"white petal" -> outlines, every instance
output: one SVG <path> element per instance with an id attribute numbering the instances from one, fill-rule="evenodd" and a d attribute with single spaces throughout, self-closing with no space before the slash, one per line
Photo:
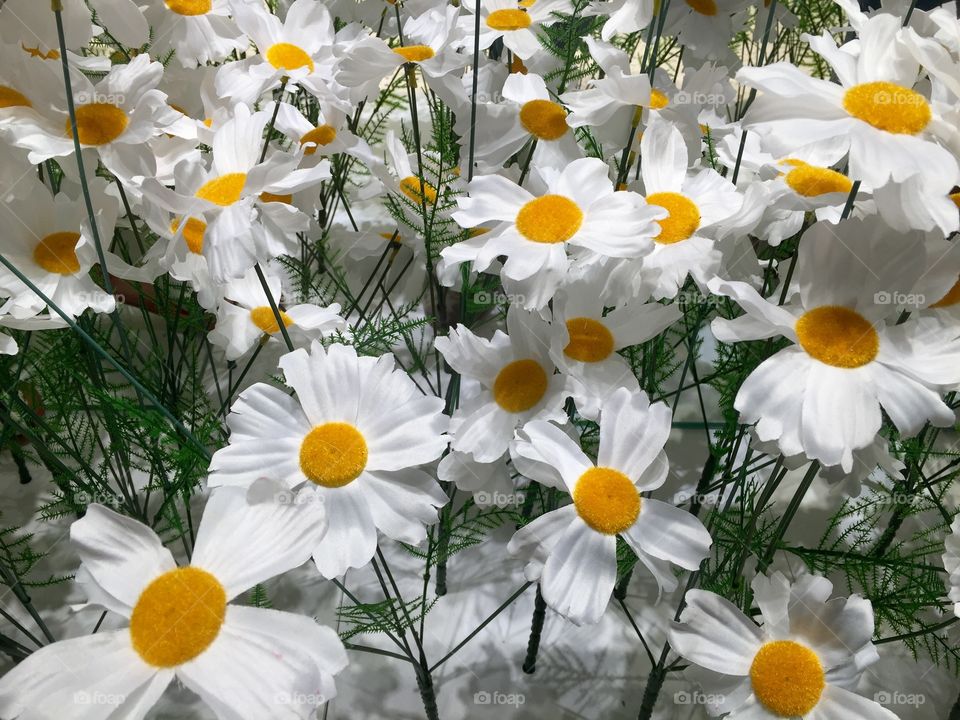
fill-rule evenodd
<path id="1" fill-rule="evenodd" d="M 743 676 L 748 674 L 754 658 L 764 640 L 763 632 L 734 605 L 724 598 L 711 592 L 694 589 L 688 592 L 685 599 L 687 604 L 681 615 L 680 622 L 672 625 L 669 635 L 670 645 L 687 660 L 703 667 L 723 674 Z"/>
<path id="2" fill-rule="evenodd" d="M 672 562 L 689 570 L 695 570 L 709 553 L 712 538 L 700 520 L 690 513 L 667 503 L 645 497 L 642 500 L 639 515 L 635 523 L 623 534 L 626 538 L 654 557 Z"/>
<path id="3" fill-rule="evenodd" d="M 603 614 L 609 602 L 616 579 L 617 566 L 615 536 L 597 533 L 581 522 L 575 521 L 569 525 L 552 550 L 545 564 L 541 578 L 541 592 L 547 605 L 577 625 L 596 623 Z"/>
<path id="4" fill-rule="evenodd" d="M 897 720 L 899 716 L 872 700 L 834 685 L 829 685 L 825 687 L 818 704 L 806 717 L 810 720 Z"/>
<path id="5" fill-rule="evenodd" d="M 376 550 L 378 537 L 377 530 L 362 487 L 362 479 L 343 487 L 322 492 L 322 497 L 327 516 L 328 526 L 327 532 L 313 551 L 313 557 L 321 574 L 328 579 L 342 576 L 348 569 L 361 567 L 370 561 Z"/>
<path id="6" fill-rule="evenodd" d="M 601 407 L 600 422 L 600 442 L 598 456 L 598 466 L 617 469 L 636 482 L 662 450 L 670 433 L 672 415 L 669 407 L 662 403 L 657 403 L 651 406 L 645 393 L 631 391 L 624 388 L 615 391 Z"/>

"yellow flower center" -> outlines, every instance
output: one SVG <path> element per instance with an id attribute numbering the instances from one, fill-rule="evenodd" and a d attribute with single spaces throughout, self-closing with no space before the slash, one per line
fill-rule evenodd
<path id="1" fill-rule="evenodd" d="M 434 51 L 430 46 L 424 45 L 412 45 L 408 46 L 402 46 L 394 48 L 394 52 L 401 56 L 407 62 L 421 62 L 432 58 L 436 55 Z"/>
<path id="2" fill-rule="evenodd" d="M 825 686 L 824 672 L 820 660 L 810 648 L 790 640 L 767 642 L 758 651 L 751 665 L 750 674 L 753 691 L 762 705 L 776 716 L 790 718 L 806 716 L 818 703 Z"/>
<path id="3" fill-rule="evenodd" d="M 853 184 L 847 176 L 832 169 L 811 165 L 801 160 L 795 159 L 786 159 L 781 162 L 794 168 L 787 172 L 784 179 L 788 186 L 798 194 L 807 197 L 814 197 L 829 193 L 849 193 Z"/>
<path id="4" fill-rule="evenodd" d="M 183 228 L 182 235 L 185 243 L 190 251 L 195 254 L 202 254 L 204 236 L 206 228 L 206 224 L 204 221 L 190 217 Z M 176 217 L 171 223 L 171 232 L 175 233 L 179 230 L 180 224 L 180 220 Z"/>
<path id="5" fill-rule="evenodd" d="M 337 134 L 335 127 L 325 124 L 316 127 L 310 130 L 301 137 L 300 142 L 301 146 L 309 143 L 313 144 L 304 150 L 304 155 L 313 155 L 317 150 L 317 148 L 327 145 L 335 140 Z"/>
<path id="6" fill-rule="evenodd" d="M 805 313 L 796 321 L 795 330 L 801 347 L 812 357 L 831 366 L 845 368 L 858 368 L 870 362 L 877 356 L 879 348 L 879 336 L 871 323 L 858 313 L 848 308 L 840 306 L 821 306 Z"/>
<path id="7" fill-rule="evenodd" d="M 614 339 L 612 334 L 604 324 L 591 318 L 583 317 L 578 317 L 566 320 L 566 325 L 570 339 L 564 350 L 564 354 L 574 360 L 582 362 L 598 362 L 607 358 L 614 351 Z"/>
<path id="8" fill-rule="evenodd" d="M 366 466 L 368 458 L 367 444 L 362 434 L 351 424 L 340 422 L 329 422 L 314 427 L 306 436 L 302 442 L 299 454 L 299 461 L 302 472 L 313 483 L 328 488 L 337 488 L 345 486 L 360 476 Z"/>
<path id="9" fill-rule="evenodd" d="M 661 229 L 660 234 L 653 239 L 659 244 L 673 244 L 688 239 L 700 227 L 700 213 L 697 205 L 681 193 L 667 192 L 650 194 L 646 199 L 648 204 L 657 205 L 667 210 L 669 214 L 666 218 L 657 221 Z"/>
<path id="10" fill-rule="evenodd" d="M 519 7 L 528 8 L 532 7 L 535 4 L 536 0 L 519 0 L 518 5 Z"/>
<path id="11" fill-rule="evenodd" d="M 583 213 L 576 203 L 562 195 L 549 194 L 527 202 L 519 211 L 515 221 L 518 231 L 528 240 L 539 243 L 553 244 L 567 241 L 576 234 L 583 222 Z"/>
<path id="12" fill-rule="evenodd" d="M 85 105 L 79 105 L 75 110 L 79 139 L 81 144 L 94 146 L 106 144 L 114 140 L 122 134 L 128 125 L 129 119 L 125 113 L 115 105 L 107 103 L 93 103 Z M 71 123 L 68 117 L 65 127 L 65 134 L 70 137 L 73 133 Z"/>
<path id="13" fill-rule="evenodd" d="M 939 308 L 950 307 L 960 302 L 960 279 L 959 279 L 944 296 L 939 300 L 937 302 L 930 305 L 931 308 Z"/>
<path id="14" fill-rule="evenodd" d="M 410 176 L 401 180 L 399 186 L 401 191 L 414 202 L 420 204 L 421 198 L 425 199 L 427 204 L 432 204 L 436 202 L 437 196 L 437 190 L 430 184 L 426 183 L 416 176 Z"/>
<path id="15" fill-rule="evenodd" d="M 264 191 L 259 194 L 259 200 L 265 203 L 273 203 L 273 202 L 291 205 L 293 198 L 292 194 L 276 194 Z"/>
<path id="16" fill-rule="evenodd" d="M 669 104 L 669 98 L 662 92 L 652 88 L 651 93 L 649 108 L 657 110 L 664 108 Z"/>
<path id="17" fill-rule="evenodd" d="M 12 87 L 0 85 L 0 108 L 17 107 L 32 107 L 32 104 L 27 97 Z"/>
<path id="18" fill-rule="evenodd" d="M 197 16 L 206 14 L 211 10 L 212 4 L 211 0 L 165 0 L 165 5 L 171 12 L 185 16 Z"/>
<path id="19" fill-rule="evenodd" d="M 314 63 L 310 56 L 301 48 L 293 44 L 282 42 L 273 45 L 269 47 L 265 55 L 268 62 L 279 70 L 295 70 L 306 66 L 312 74 L 314 70 Z"/>
<path id="20" fill-rule="evenodd" d="M 261 330 L 267 334 L 274 334 L 280 330 L 275 314 L 270 306 L 259 306 L 250 310 L 251 321 Z M 285 327 L 288 327 L 294 323 L 293 319 L 285 312 L 280 310 L 280 315 Z"/>
<path id="21" fill-rule="evenodd" d="M 692 10 L 702 15 L 709 16 L 717 16 L 718 8 L 715 0 L 686 0 L 686 2 Z"/>
<path id="22" fill-rule="evenodd" d="M 201 186 L 195 193 L 195 197 L 220 206 L 229 206 L 239 200 L 246 181 L 246 173 L 229 173 L 208 181 Z"/>
<path id="23" fill-rule="evenodd" d="M 548 385 L 548 377 L 541 364 L 532 359 L 522 359 L 510 363 L 502 368 L 495 379 L 493 390 L 493 396 L 496 403 L 507 412 L 518 413 L 528 410 L 537 405 L 546 393 Z"/>
<path id="24" fill-rule="evenodd" d="M 44 60 L 60 60 L 60 54 L 58 50 L 52 49 L 47 51 L 41 50 L 40 46 L 32 47 L 27 47 L 25 44 L 21 44 L 22 49 L 32 57 L 37 57 Z"/>
<path id="25" fill-rule="evenodd" d="M 622 532 L 631 527 L 638 517 L 641 505 L 641 498 L 634 484 L 626 475 L 615 469 L 604 467 L 595 467 L 589 469 L 580 476 L 574 488 L 573 499 L 577 513 L 589 527 L 600 533 L 614 535 Z"/>
<path id="26" fill-rule="evenodd" d="M 884 81 L 878 81 L 856 85 L 847 90 L 843 99 L 843 106 L 850 115 L 867 123 L 880 130 L 900 134 L 917 134 L 927 126 L 932 116 L 931 110 L 925 98 L 914 90 Z"/>
<path id="27" fill-rule="evenodd" d="M 547 100 L 538 99 L 527 102 L 521 107 L 519 118 L 522 125 L 529 133 L 542 140 L 553 141 L 557 140 L 564 136 L 569 130 L 566 120 L 567 112 L 560 104 Z"/>
<path id="28" fill-rule="evenodd" d="M 80 264 L 75 251 L 81 235 L 75 232 L 57 232 L 43 238 L 35 247 L 33 253 L 33 258 L 36 263 L 47 272 L 64 275 L 71 275 L 80 271 Z"/>
<path id="29" fill-rule="evenodd" d="M 218 636 L 225 617 L 227 599 L 225 589 L 213 575 L 197 567 L 184 567 L 168 571 L 156 578 L 143 590 L 132 612 L 129 628 L 134 649 L 147 664 L 157 667 L 174 667 L 191 660 L 203 653 Z"/>
<path id="30" fill-rule="evenodd" d="M 487 24 L 491 29 L 501 31 L 514 31 L 530 27 L 532 21 L 528 13 L 523 10 L 517 9 L 499 9 L 491 12 L 487 18 Z"/>

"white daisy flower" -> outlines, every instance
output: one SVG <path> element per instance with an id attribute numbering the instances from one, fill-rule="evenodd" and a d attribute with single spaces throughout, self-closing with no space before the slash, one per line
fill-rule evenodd
<path id="1" fill-rule="evenodd" d="M 163 66 L 142 53 L 126 64 L 113 66 L 105 77 L 94 85 L 81 72 L 74 75 L 74 96 L 77 127 L 81 148 L 94 150 L 107 168 L 121 179 L 128 180 L 155 176 L 156 161 L 145 143 L 180 118 L 180 114 L 167 104 L 165 95 L 156 88 L 162 78 Z M 72 128 L 65 100 L 61 94 L 51 108 L 38 109 L 38 115 L 24 115 L 6 125 L 6 133 L 11 144 L 29 150 L 30 163 L 40 163 L 48 159 L 70 156 L 74 151 Z"/>
<path id="2" fill-rule="evenodd" d="M 508 309 L 506 321 L 507 335 L 497 329 L 490 340 L 479 337 L 462 325 L 452 328 L 447 336 L 436 338 L 436 347 L 450 366 L 461 375 L 479 382 L 482 391 L 472 397 L 463 399 L 454 414 L 451 426 L 453 450 L 469 454 L 478 462 L 489 463 L 499 459 L 507 450 L 517 428 L 521 428 L 534 419 L 564 421 L 563 404 L 567 394 L 563 376 L 555 374 L 555 367 L 549 353 L 553 328 L 537 315 L 520 310 L 516 303 Z"/>
<path id="3" fill-rule="evenodd" d="M 897 716 L 873 701 L 854 692 L 864 669 L 880 659 L 872 641 L 874 618 L 870 601 L 858 596 L 830 599 L 834 585 L 824 577 L 806 575 L 792 584 L 780 572 L 768 577 L 758 574 L 752 585 L 763 623 L 759 627 L 738 608 L 720 595 L 696 589 L 688 591 L 680 622 L 673 624 L 669 634 L 670 645 L 685 659 L 697 667 L 693 672 L 712 702 L 707 703 L 711 715 L 768 720 L 779 718 L 842 718 L 846 720 L 896 720 Z"/>
<path id="4" fill-rule="evenodd" d="M 881 187 L 891 179 L 899 183 L 918 173 L 933 178 L 957 175 L 957 162 L 951 153 L 937 142 L 953 131 L 936 114 L 928 98 L 915 88 L 921 68 L 900 40 L 901 18 L 887 14 L 877 14 L 870 18 L 851 19 L 860 38 L 838 48 L 830 34 L 819 37 L 805 36 L 811 48 L 828 62 L 839 80 L 839 84 L 811 76 L 783 61 L 762 67 L 740 69 L 736 79 L 761 91 L 744 119 L 744 126 L 761 134 L 768 149 L 785 157 L 796 148 L 842 139 L 849 150 L 849 175 L 873 187 Z"/>
<path id="5" fill-rule="evenodd" d="M 55 196 L 36 179 L 19 187 L 15 195 L 6 197 L 0 207 L 0 223 L 6 229 L 0 236 L 0 253 L 47 297 L 68 315 L 76 317 L 89 307 L 100 312 L 111 312 L 115 306 L 115 298 L 105 292 L 89 275 L 91 269 L 99 260 L 83 200 L 72 200 L 65 191 Z M 21 319 L 35 316 L 46 308 L 46 303 L 8 269 L 0 267 L 0 288 L 8 297 L 0 312 Z M 92 198 L 101 240 L 112 238 L 117 215 L 115 202 L 104 194 L 105 181 L 91 180 Z M 151 265 L 136 269 L 105 249 L 104 253 L 109 273 L 125 279 L 150 282 L 157 274 Z"/>
<path id="6" fill-rule="evenodd" d="M 109 715 L 142 718 L 175 678 L 199 695 L 220 718 L 307 717 L 336 693 L 333 676 L 347 665 L 345 649 L 334 631 L 307 617 L 274 610 L 237 605 L 229 602 L 257 584 L 305 563 L 324 530 L 323 516 L 313 509 L 275 503 L 249 504 L 242 490 L 226 489 L 214 493 L 206 507 L 189 565 L 179 567 L 152 529 L 98 505 L 90 505 L 84 518 L 71 525 L 71 537 L 83 562 L 77 576 L 91 603 L 129 619 L 129 627 L 60 641 L 37 650 L 0 680 L 0 714 L 8 718 L 53 717 L 78 703 L 78 697 L 100 696 L 118 699 L 113 703 L 84 709 L 84 717 L 105 718 Z"/>
<path id="7" fill-rule="evenodd" d="M 572 10 L 572 3 L 567 0 L 481 0 L 480 11 L 481 15 L 479 44 L 481 50 L 485 50 L 498 39 L 502 39 L 504 46 L 524 61 L 540 52 L 541 45 L 537 37 L 538 26 L 552 24 L 558 20 L 554 13 L 569 14 Z M 466 44 L 472 48 L 475 23 L 473 12 L 475 8 L 473 3 L 466 3 L 464 8 L 470 12 L 461 16 L 460 23 L 467 36 Z"/>
<path id="8" fill-rule="evenodd" d="M 729 47 L 730 39 L 735 33 L 735 16 L 751 3 L 747 0 L 681 0 L 671 3 L 667 9 L 663 33 L 667 36 L 676 36 L 679 42 L 696 58 L 724 60 L 733 60 L 734 56 Z M 659 5 L 655 5 L 655 10 L 659 13 Z"/>
<path id="9" fill-rule="evenodd" d="M 145 13 L 153 30 L 153 41 L 150 49 L 156 56 L 165 56 L 171 49 L 181 65 L 188 67 L 223 61 L 234 51 L 240 52 L 246 49 L 248 42 L 230 17 L 230 0 L 152 0 L 146 7 Z"/>
<path id="10" fill-rule="evenodd" d="M 349 130 L 346 113 L 336 107 L 319 108 L 316 125 L 308 120 L 298 109 L 287 103 L 281 103 L 277 114 L 275 128 L 303 148 L 301 167 L 311 167 L 319 163 L 326 157 L 341 153 L 350 155 L 361 161 L 366 168 L 382 167 L 383 160 L 377 157 L 367 143 Z M 272 115 L 274 104 L 269 102 L 264 111 Z"/>
<path id="11" fill-rule="evenodd" d="M 233 406 L 227 422 L 231 430 L 230 444 L 214 453 L 209 484 L 214 487 L 225 485 L 249 486 L 266 472 L 291 488 L 306 486 L 303 493 L 315 493 L 325 509 L 329 527 L 324 539 L 311 550 L 318 569 L 327 578 L 342 576 L 348 569 L 363 567 L 375 554 L 378 530 L 394 540 L 415 544 L 426 538 L 425 525 L 437 520 L 437 509 L 449 499 L 434 479 L 418 467 L 439 458 L 447 446 L 446 430 L 448 419 L 443 413 L 443 399 L 421 395 L 406 373 L 396 369 L 392 355 L 359 358 L 353 348 L 337 344 L 325 349 L 315 340 L 309 353 L 303 349 L 284 355 L 279 362 L 287 384 L 296 391 L 296 398 L 277 388 L 259 382 L 243 392 Z"/>
<path id="12" fill-rule="evenodd" d="M 282 342 L 279 323 L 255 271 L 251 269 L 241 278 L 228 282 L 222 289 L 222 298 L 217 311 L 217 324 L 209 336 L 214 345 L 224 347 L 227 360 L 236 360 L 250 350 L 257 341 L 266 335 L 274 344 Z M 308 345 L 311 341 L 346 327 L 344 320 L 339 316 L 340 306 L 335 303 L 326 308 L 308 304 L 297 304 L 285 308 L 281 303 L 281 281 L 280 276 L 266 269 L 264 273 L 273 302 L 278 308 L 281 318 L 292 342 L 297 346 Z"/>
<path id="13" fill-rule="evenodd" d="M 719 268 L 722 257 L 712 236 L 717 233 L 721 224 L 735 216 L 744 200 L 732 184 L 711 168 L 689 171 L 687 150 L 680 132 L 672 125 L 662 121 L 655 121 L 645 130 L 641 144 L 642 162 L 641 170 L 646 201 L 651 206 L 658 206 L 668 212 L 667 217 L 657 221 L 661 231 L 654 238 L 654 251 L 644 258 L 640 266 L 642 283 L 650 289 L 655 299 L 674 297 L 690 274 L 702 285 Z M 629 263 L 620 272 L 629 272 Z"/>
<path id="14" fill-rule="evenodd" d="M 216 78 L 217 94 L 236 103 L 252 105 L 267 92 L 280 86 L 283 78 L 288 78 L 287 88 L 292 91 L 300 86 L 323 103 L 342 105 L 345 111 L 349 111 L 349 105 L 340 100 L 333 87 L 334 58 L 333 54 L 334 34 L 333 21 L 325 5 L 314 0 L 296 0 L 290 5 L 283 22 L 260 0 L 238 0 L 231 5 L 235 22 L 257 47 L 258 54 L 238 62 L 227 63 L 221 67 Z"/>
<path id="15" fill-rule="evenodd" d="M 535 453 L 558 473 L 574 503 L 544 514 L 517 532 L 508 545 L 509 552 L 530 558 L 524 573 L 529 581 L 538 580 L 545 603 L 577 625 L 597 623 L 607 606 L 617 578 L 616 540 L 619 535 L 632 547 L 640 562 L 651 570 L 662 589 L 671 590 L 678 585 L 670 564 L 694 571 L 709 553 L 711 535 L 695 516 L 671 505 L 640 494 L 660 487 L 666 479 L 668 464 L 663 448 L 671 428 L 671 411 L 664 403 L 650 405 L 645 393 L 617 389 L 603 404 L 600 416 L 600 441 L 597 462 L 592 462 L 572 439 L 556 426 L 540 421 L 528 423 L 523 431 L 529 440 L 516 443 L 528 457 Z"/>
<path id="16" fill-rule="evenodd" d="M 595 420 L 602 404 L 615 389 L 623 387 L 638 393 L 640 387 L 629 363 L 617 351 L 653 338 L 682 316 L 676 305 L 662 305 L 657 303 L 629 302 L 619 305 L 605 315 L 605 303 L 598 294 L 596 282 L 580 281 L 568 285 L 558 292 L 553 305 L 553 324 L 564 330 L 553 335 L 551 354 L 561 372 L 571 376 L 570 391 L 579 413 L 588 419 Z"/>
<path id="17" fill-rule="evenodd" d="M 298 169 L 303 149 L 294 154 L 275 151 L 261 163 L 264 130 L 270 120 L 266 111 L 251 113 L 244 105 L 237 105 L 232 118 L 218 129 L 213 139 L 211 164 L 209 170 L 184 162 L 175 169 L 176 189 L 170 190 L 152 178 L 145 180 L 142 187 L 145 201 L 176 214 L 177 236 L 182 235 L 190 250 L 206 257 L 211 275 L 218 282 L 238 277 L 258 262 L 297 252 L 300 245 L 295 233 L 309 228 L 310 218 L 289 204 L 293 193 L 315 185 L 330 177 L 329 162 L 322 162 L 312 167 Z"/>
<path id="18" fill-rule="evenodd" d="M 796 343 L 765 360 L 741 385 L 734 404 L 744 423 L 755 423 L 759 440 L 776 440 L 783 455 L 805 454 L 810 458 L 851 471 L 854 451 L 871 443 L 881 427 L 881 405 L 902 435 L 913 435 L 928 421 L 940 427 L 954 424 L 954 413 L 937 394 L 960 381 L 960 332 L 930 317 L 913 318 L 896 326 L 884 321 L 900 312 L 892 298 L 908 295 L 929 265 L 921 233 L 894 236 L 876 216 L 845 221 L 836 227 L 822 221 L 812 226 L 803 237 L 796 269 L 799 303 L 779 306 L 764 299 L 748 283 L 710 280 L 710 291 L 734 298 L 747 314 L 734 320 L 715 319 L 711 327 L 716 338 L 724 343 L 783 336 Z"/>
<path id="19" fill-rule="evenodd" d="M 632 192 L 615 192 L 608 176 L 608 165 L 597 158 L 584 158 L 571 163 L 559 173 L 546 174 L 547 192 L 538 197 L 500 175 L 478 176 L 469 185 L 469 197 L 458 197 L 459 210 L 453 213 L 454 220 L 464 228 L 492 227 L 490 231 L 444 249 L 438 269 L 442 280 L 453 283 L 456 266 L 470 261 L 474 271 L 486 271 L 498 256 L 505 255 L 507 259 L 501 272 L 504 277 L 515 282 L 518 292 L 525 296 L 519 301 L 527 309 L 539 309 L 546 305 L 562 282 L 569 268 L 568 250 L 582 254 L 588 251 L 599 256 L 622 258 L 638 258 L 652 251 L 651 238 L 657 233 L 656 218 L 663 216 L 660 210 L 646 204 L 641 196 Z"/>

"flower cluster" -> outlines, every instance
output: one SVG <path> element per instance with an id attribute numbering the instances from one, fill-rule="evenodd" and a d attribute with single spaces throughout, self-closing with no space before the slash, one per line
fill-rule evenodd
<path id="1" fill-rule="evenodd" d="M 0 434 L 28 475 L 31 462 L 51 470 L 57 506 L 75 514 L 69 536 L 81 560 L 74 581 L 92 605 L 121 618 L 118 626 L 23 652 L 20 642 L 0 642 L 18 664 L 0 680 L 0 717 L 143 718 L 175 679 L 199 695 L 219 718 L 308 718 L 335 695 L 334 676 L 348 664 L 342 639 L 307 615 L 232 602 L 291 570 L 335 583 L 372 624 L 343 633 L 384 632 L 414 668 L 428 718 L 438 714 L 423 638 L 431 568 L 443 597 L 449 558 L 510 524 L 506 547 L 516 575 L 537 586 L 534 638 L 546 609 L 576 626 L 601 622 L 616 597 L 652 662 L 640 718 L 649 718 L 665 675 L 676 665 L 706 693 L 708 714 L 755 720 L 790 717 L 872 720 L 897 716 L 862 690 L 864 673 L 880 658 L 873 638 L 951 642 L 939 633 L 960 616 L 960 559 L 952 437 L 960 370 L 960 21 L 952 8 L 864 11 L 851 0 L 280 0 L 54 0 L 5 0 L 0 8 Z M 412 619 L 381 549 L 389 542 L 425 562 L 422 599 Z M 898 563 L 925 569 L 942 551 L 947 576 L 906 611 L 895 603 Z M 655 653 L 624 603 L 632 577 L 655 588 L 640 601 L 671 616 Z M 807 547 L 789 526 L 821 484 L 833 517 Z M 385 604 L 365 605 L 345 588 L 345 576 L 368 568 L 378 578 Z M 66 346 L 83 350 L 58 372 L 64 401 L 42 358 Z M 691 479 L 684 451 L 667 445 L 694 434 L 707 445 Z M 19 570 L 0 558 L 3 582 L 20 589 Z M 794 472 L 796 494 L 781 506 L 777 491 Z M 76 705 L 78 691 L 117 701 Z M 191 501 L 204 509 L 194 529 Z"/>

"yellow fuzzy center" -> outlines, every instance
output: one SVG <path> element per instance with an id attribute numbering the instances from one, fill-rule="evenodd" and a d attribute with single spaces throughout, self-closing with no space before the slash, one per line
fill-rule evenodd
<path id="1" fill-rule="evenodd" d="M 548 377 L 541 364 L 532 359 L 522 359 L 510 363 L 502 368 L 495 379 L 493 390 L 494 401 L 503 409 L 512 413 L 519 413 L 530 409 L 537 405 L 546 393 L 548 385 Z"/>
<path id="2" fill-rule="evenodd" d="M 604 467 L 595 467 L 589 469 L 579 477 L 573 491 L 573 499 L 577 513 L 589 527 L 600 533 L 612 535 L 623 532 L 633 525 L 639 514 L 641 503 L 641 498 L 635 486 L 627 476 L 615 469 Z"/>
<path id="3" fill-rule="evenodd" d="M 329 488 L 337 488 L 345 486 L 360 476 L 366 466 L 368 458 L 367 444 L 364 437 L 353 425 L 342 422 L 328 422 L 314 427 L 306 436 L 302 442 L 299 454 L 299 461 L 302 472 L 309 480 L 318 485 Z"/>
<path id="4" fill-rule="evenodd" d="M 960 302 L 960 279 L 959 279 L 942 298 L 929 306 L 932 308 L 939 308 L 950 307 Z"/>
<path id="5" fill-rule="evenodd" d="M 92 103 L 78 106 L 75 111 L 79 138 L 81 144 L 94 146 L 106 144 L 114 140 L 122 134 L 128 125 L 129 118 L 122 110 L 113 104 L 105 103 Z M 71 123 L 68 117 L 65 127 L 65 134 L 70 137 L 73 133 Z"/>
<path id="6" fill-rule="evenodd" d="M 516 9 L 499 9 L 491 12 L 487 18 L 487 24 L 491 29 L 499 31 L 514 31 L 530 27 L 532 21 L 529 15 L 524 10 Z"/>
<path id="7" fill-rule="evenodd" d="M 407 62 L 421 62 L 432 58 L 436 55 L 434 51 L 430 46 L 424 45 L 412 45 L 408 46 L 402 46 L 394 48 L 394 52 L 401 56 Z"/>
<path id="8" fill-rule="evenodd" d="M 879 336 L 871 323 L 854 310 L 840 306 L 821 306 L 805 313 L 796 321 L 795 330 L 801 347 L 813 358 L 831 366 L 845 368 L 858 368 L 870 362 L 877 356 L 879 348 Z"/>
<path id="9" fill-rule="evenodd" d="M 80 271 L 80 265 L 75 250 L 81 234 L 74 232 L 57 232 L 43 238 L 35 247 L 33 253 L 34 261 L 47 272 L 64 275 L 71 275 Z"/>
<path id="10" fill-rule="evenodd" d="M 666 218 L 657 221 L 661 229 L 660 234 L 653 239 L 659 244 L 673 244 L 688 239 L 700 227 L 700 213 L 697 205 L 684 195 L 672 192 L 653 193 L 646 198 L 648 203 L 659 206 L 667 210 L 669 214 Z"/>
<path id="11" fill-rule="evenodd" d="M 212 4 L 211 0 L 165 0 L 165 5 L 171 12 L 185 16 L 197 16 L 206 14 L 211 10 Z"/>
<path id="12" fill-rule="evenodd" d="M 557 103 L 547 100 L 536 99 L 525 103 L 521 108 L 519 118 L 522 125 L 529 133 L 542 140 L 553 141 L 560 139 L 568 132 L 569 128 L 566 121 L 567 113 L 565 109 Z"/>
<path id="13" fill-rule="evenodd" d="M 669 98 L 662 92 L 652 88 L 651 93 L 649 108 L 658 110 L 666 107 L 669 103 Z"/>
<path id="14" fill-rule="evenodd" d="M 691 9 L 702 15 L 709 16 L 717 16 L 718 8 L 715 0 L 686 0 L 686 2 Z"/>
<path id="15" fill-rule="evenodd" d="M 133 647 L 145 662 L 156 667 L 175 667 L 191 660 L 203 653 L 218 636 L 225 617 L 227 599 L 225 589 L 213 575 L 199 568 L 185 567 L 168 571 L 155 579 L 144 589 L 133 609 L 130 621 L 130 633 Z"/>
<path id="16" fill-rule="evenodd" d="M 751 666 L 750 674 L 753 691 L 763 707 L 778 717 L 792 718 L 806 716 L 818 703 L 825 686 L 824 672 L 820 660 L 810 648 L 790 640 L 780 640 L 765 643 L 756 654 Z"/>
<path id="17" fill-rule="evenodd" d="M 409 176 L 400 181 L 400 190 L 415 203 L 421 203 L 421 198 L 425 200 L 427 204 L 432 204 L 436 202 L 437 196 L 437 190 L 430 184 L 426 183 L 416 176 Z"/>
<path id="18" fill-rule="evenodd" d="M 614 351 L 614 339 L 612 334 L 603 323 L 588 317 L 579 317 L 566 320 L 566 325 L 570 339 L 564 350 L 564 354 L 574 360 L 582 362 L 598 362 L 607 358 Z"/>
<path id="19" fill-rule="evenodd" d="M 208 181 L 196 191 L 195 197 L 223 207 L 231 205 L 240 199 L 246 180 L 246 173 L 229 173 Z"/>
<path id="20" fill-rule="evenodd" d="M 278 70 L 285 70 L 289 71 L 298 69 L 306 66 L 312 74 L 314 70 L 314 63 L 310 56 L 301 48 L 293 44 L 282 42 L 273 45 L 269 47 L 266 53 L 266 60 Z"/>
<path id="21" fill-rule="evenodd" d="M 886 81 L 878 81 L 855 85 L 845 92 L 842 105 L 850 115 L 867 123 L 880 130 L 898 134 L 916 134 L 922 131 L 930 122 L 932 115 L 929 105 L 924 97 L 913 90 Z"/>
<path id="22" fill-rule="evenodd" d="M 853 184 L 847 176 L 832 169 L 811 165 L 801 160 L 795 159 L 785 159 L 782 164 L 790 165 L 793 169 L 786 173 L 784 179 L 788 186 L 798 194 L 807 197 L 814 197 L 829 193 L 849 193 Z"/>
<path id="23" fill-rule="evenodd" d="M 251 321 L 263 332 L 269 334 L 274 334 L 280 330 L 276 317 L 271 307 L 267 306 L 259 306 L 252 309 L 250 312 Z M 288 327 L 294 323 L 293 319 L 286 313 L 281 310 L 280 315 L 285 327 Z"/>
<path id="24" fill-rule="evenodd" d="M 0 108 L 17 107 L 31 107 L 32 105 L 29 99 L 17 90 L 8 86 L 0 85 Z"/>
<path id="25" fill-rule="evenodd" d="M 527 202 L 520 210 L 515 221 L 518 231 L 527 239 L 533 242 L 551 244 L 565 242 L 576 234 L 583 222 L 583 213 L 576 203 L 564 196 L 549 194 Z"/>
<path id="26" fill-rule="evenodd" d="M 202 254 L 204 236 L 206 228 L 206 224 L 204 221 L 191 217 L 187 221 L 183 228 L 182 235 L 185 243 L 190 251 L 195 254 Z M 180 226 L 180 220 L 175 218 L 171 223 L 171 232 L 176 233 Z"/>
<path id="27" fill-rule="evenodd" d="M 301 146 L 310 143 L 311 145 L 304 150 L 304 155 L 312 155 L 316 153 L 318 147 L 327 145 L 335 140 L 337 134 L 335 127 L 325 124 L 316 127 L 310 130 L 301 137 L 300 142 Z"/>

